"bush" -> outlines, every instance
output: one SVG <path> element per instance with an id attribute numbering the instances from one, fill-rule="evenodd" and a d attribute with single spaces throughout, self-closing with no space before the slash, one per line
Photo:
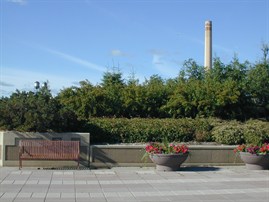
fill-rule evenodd
<path id="1" fill-rule="evenodd" d="M 210 142 L 215 141 L 218 143 L 231 145 L 245 143 L 259 144 L 269 140 L 269 122 L 264 122 L 256 120 L 253 120 L 243 123 L 236 121 L 225 121 L 214 118 L 201 118 L 191 119 L 187 118 L 177 119 L 148 119 L 136 118 L 132 119 L 122 118 L 92 118 L 88 123 L 89 128 L 88 129 L 91 134 L 92 143 L 134 143 L 156 141 L 161 141 L 166 138 L 170 142 L 187 142 L 191 141 L 204 142 Z"/>
<path id="2" fill-rule="evenodd" d="M 170 142 L 185 142 L 194 140 L 194 134 L 195 130 L 193 120 L 191 119 L 146 119 L 136 118 L 132 119 L 122 118 L 113 119 L 109 118 L 92 118 L 89 122 L 89 128 L 92 138 L 92 142 L 97 143 L 131 143 L 142 142 L 157 141 L 161 141 L 166 138 Z"/>
<path id="3" fill-rule="evenodd" d="M 214 139 L 212 139 L 211 131 L 213 127 L 212 123 L 211 125 L 212 118 L 211 120 L 203 118 L 196 118 L 195 121 L 194 125 L 195 131 L 195 140 L 199 142 L 210 142 Z"/>
<path id="4" fill-rule="evenodd" d="M 236 144 L 240 144 L 244 142 L 243 129 L 243 128 L 242 124 L 236 121 L 232 121 L 230 122 L 224 122 L 224 123 L 220 125 L 215 127 L 212 131 L 213 138 L 217 143 L 224 144 L 232 145 Z"/>
<path id="5" fill-rule="evenodd" d="M 246 143 L 249 144 L 260 145 L 264 143 L 269 141 L 269 123 L 267 122 L 256 120 L 248 120 L 244 126 L 244 138 Z"/>

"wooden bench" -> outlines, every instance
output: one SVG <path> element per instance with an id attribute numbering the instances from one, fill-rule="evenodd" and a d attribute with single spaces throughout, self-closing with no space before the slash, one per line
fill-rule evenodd
<path id="1" fill-rule="evenodd" d="M 21 170 L 22 166 L 22 160 L 72 160 L 77 161 L 77 169 L 79 168 L 79 164 L 80 146 L 79 141 L 65 141 L 37 140 L 29 140 L 25 139 L 19 141 L 19 167 Z"/>

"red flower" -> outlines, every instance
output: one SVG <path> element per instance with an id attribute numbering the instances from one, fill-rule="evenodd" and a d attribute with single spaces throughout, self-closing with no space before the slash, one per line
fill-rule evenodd
<path id="1" fill-rule="evenodd" d="M 247 152 L 253 154 L 269 154 L 269 144 L 266 143 L 261 146 L 253 145 L 247 145 L 249 146 L 242 144 L 244 145 L 238 145 L 234 150 L 235 154 L 237 152 Z"/>
<path id="2" fill-rule="evenodd" d="M 145 148 L 146 152 L 150 154 L 157 154 L 161 153 L 166 154 L 174 154 L 183 153 L 183 154 L 188 152 L 188 148 L 187 146 L 183 144 L 184 145 L 176 144 L 172 143 L 168 144 L 156 142 L 150 142 Z"/>

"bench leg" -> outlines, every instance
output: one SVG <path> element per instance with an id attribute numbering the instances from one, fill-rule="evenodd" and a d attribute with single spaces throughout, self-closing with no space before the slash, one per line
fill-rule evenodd
<path id="1" fill-rule="evenodd" d="M 79 159 L 77 162 L 77 169 L 79 169 Z"/>
<path id="2" fill-rule="evenodd" d="M 23 160 L 19 159 L 19 168 L 21 171 L 22 167 L 22 161 Z"/>

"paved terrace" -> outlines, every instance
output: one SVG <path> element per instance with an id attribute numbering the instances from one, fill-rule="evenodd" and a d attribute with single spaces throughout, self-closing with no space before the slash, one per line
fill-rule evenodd
<path id="1" fill-rule="evenodd" d="M 121 168 L 90 170 L 39 170 L 32 168 L 24 168 L 22 169 L 6 167 L 0 168 L 0 202 L 18 201 L 33 202 L 57 202 L 61 201 L 65 202 L 112 201 L 152 201 L 157 202 L 162 201 L 199 202 L 203 201 L 220 202 L 226 201 L 257 202 L 265 202 L 269 201 L 269 170 L 263 171 L 250 171 L 241 166 L 239 167 L 186 168 L 183 168 L 177 172 L 157 172 L 152 168 Z"/>

